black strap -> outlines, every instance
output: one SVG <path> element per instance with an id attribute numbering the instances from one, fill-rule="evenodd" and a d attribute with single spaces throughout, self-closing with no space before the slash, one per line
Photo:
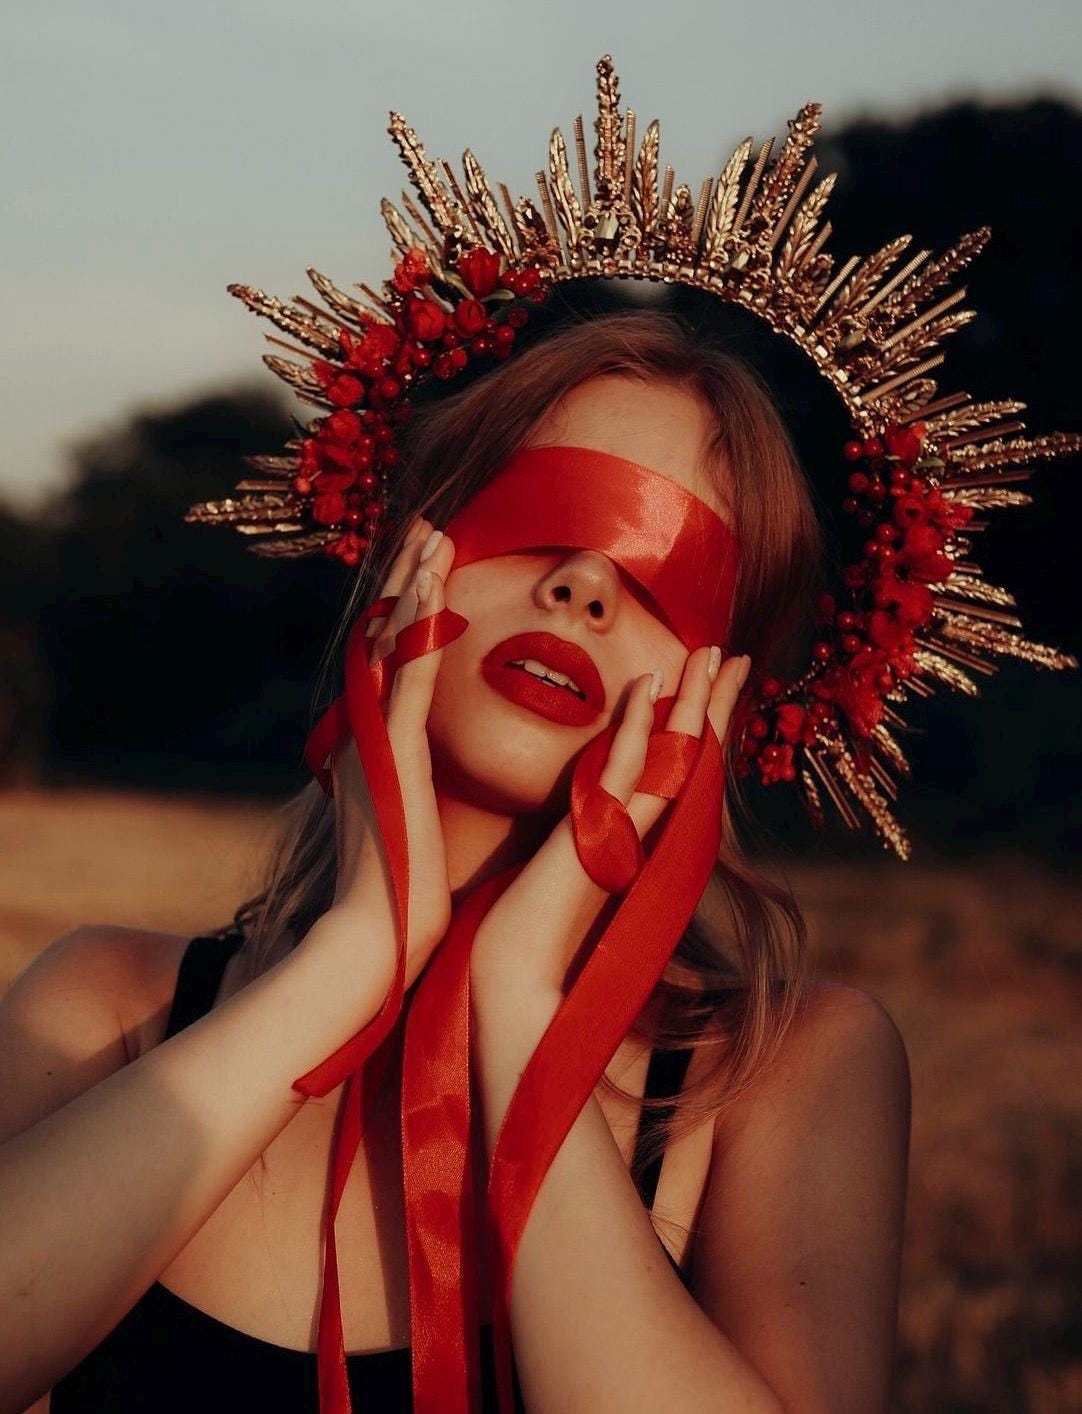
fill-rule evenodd
<path id="1" fill-rule="evenodd" d="M 644 1098 L 672 1098 L 673 1103 L 655 1111 L 641 1113 L 637 1135 L 633 1165 L 636 1169 L 641 1161 L 648 1135 L 671 1118 L 691 1060 L 692 1048 L 676 1051 L 654 1049 L 651 1054 L 644 1091 Z M 639 1192 L 645 1207 L 652 1209 L 660 1176 L 664 1153 L 657 1155 L 643 1172 L 639 1184 Z"/>
<path id="2" fill-rule="evenodd" d="M 243 940 L 240 930 L 234 929 L 225 934 L 200 935 L 191 939 L 185 950 L 179 967 L 176 987 L 164 1039 L 168 1039 L 211 1010 L 227 965 Z"/>

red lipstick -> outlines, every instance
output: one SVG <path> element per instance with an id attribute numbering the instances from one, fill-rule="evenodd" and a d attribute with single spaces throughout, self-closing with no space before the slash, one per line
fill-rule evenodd
<path id="1" fill-rule="evenodd" d="M 590 656 L 579 646 L 547 631 L 516 634 L 497 643 L 482 660 L 481 669 L 485 681 L 509 700 L 532 710 L 549 720 L 568 726 L 586 726 L 595 722 L 604 710 L 606 698 L 602 679 Z M 547 681 L 524 667 L 512 665 L 527 658 L 573 680 L 574 688 Z"/>

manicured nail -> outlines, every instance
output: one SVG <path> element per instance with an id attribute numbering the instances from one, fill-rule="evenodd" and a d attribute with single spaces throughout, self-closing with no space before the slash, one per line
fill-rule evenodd
<path id="1" fill-rule="evenodd" d="M 663 672 L 659 669 L 654 669 L 651 673 L 651 683 L 648 692 L 649 701 L 653 704 L 658 700 L 663 682 Z"/>
<path id="2" fill-rule="evenodd" d="M 425 542 L 420 555 L 420 561 L 423 562 L 432 556 L 443 536 L 443 531 L 438 530 L 433 530 Z"/>
<path id="3" fill-rule="evenodd" d="M 720 669 L 721 659 L 721 651 L 720 647 L 713 644 L 710 648 L 707 667 L 708 678 L 712 683 L 716 678 Z"/>
<path id="4" fill-rule="evenodd" d="M 738 690 L 742 689 L 747 680 L 750 671 L 751 663 L 750 655 L 743 655 L 742 666 L 739 672 L 737 682 Z"/>
<path id="5" fill-rule="evenodd" d="M 419 570 L 415 577 L 415 589 L 417 597 L 419 603 L 424 604 L 428 599 L 431 588 L 432 576 L 430 571 L 426 570 Z"/>

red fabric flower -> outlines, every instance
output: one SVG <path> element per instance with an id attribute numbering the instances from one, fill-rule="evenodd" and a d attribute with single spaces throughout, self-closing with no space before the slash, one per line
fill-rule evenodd
<path id="1" fill-rule="evenodd" d="M 918 424 L 914 427 L 893 427 L 886 430 L 884 438 L 887 453 L 899 459 L 904 466 L 911 467 L 920 458 L 923 430 L 923 425 Z"/>
<path id="2" fill-rule="evenodd" d="M 425 343 L 435 341 L 442 336 L 447 322 L 445 312 L 431 300 L 416 298 L 409 302 L 406 313 L 409 330 L 413 337 L 420 342 Z"/>
<path id="3" fill-rule="evenodd" d="M 392 279 L 392 285 L 399 294 L 409 294 L 419 286 L 430 282 L 432 272 L 424 251 L 415 247 L 407 251 L 402 259 L 395 267 Z"/>
<path id="4" fill-rule="evenodd" d="M 500 255 L 479 247 L 463 253 L 458 262 L 458 272 L 467 287 L 476 298 L 482 299 L 496 288 L 500 274 Z"/>
<path id="5" fill-rule="evenodd" d="M 454 316 L 455 325 L 459 332 L 468 337 L 479 333 L 484 327 L 487 320 L 486 312 L 482 304 L 474 299 L 468 299 L 460 302 L 455 309 Z"/>
<path id="6" fill-rule="evenodd" d="M 333 525 L 342 520 L 346 510 L 345 498 L 340 491 L 330 491 L 316 496 L 312 504 L 312 516 L 314 520 L 323 525 Z"/>
<path id="7" fill-rule="evenodd" d="M 337 406 L 344 408 L 358 405 L 363 401 L 364 393 L 364 385 L 360 380 L 348 374 L 340 374 L 327 389 L 327 399 Z"/>
<path id="8" fill-rule="evenodd" d="M 795 743 L 802 739 L 806 721 L 806 713 L 804 708 L 795 703 L 786 703 L 778 707 L 776 715 L 778 732 L 786 742 Z"/>

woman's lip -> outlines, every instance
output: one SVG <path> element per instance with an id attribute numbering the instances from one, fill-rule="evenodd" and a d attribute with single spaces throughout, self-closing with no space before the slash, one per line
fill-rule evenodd
<path id="1" fill-rule="evenodd" d="M 537 712 L 548 719 L 567 725 L 584 726 L 594 723 L 605 708 L 605 690 L 599 672 L 588 654 L 576 644 L 547 632 L 527 632 L 509 637 L 494 646 L 482 661 L 482 674 L 489 685 L 506 697 Z M 581 698 L 569 689 L 551 685 L 521 668 L 509 666 L 510 662 L 532 658 L 571 678 L 585 695 Z"/>

